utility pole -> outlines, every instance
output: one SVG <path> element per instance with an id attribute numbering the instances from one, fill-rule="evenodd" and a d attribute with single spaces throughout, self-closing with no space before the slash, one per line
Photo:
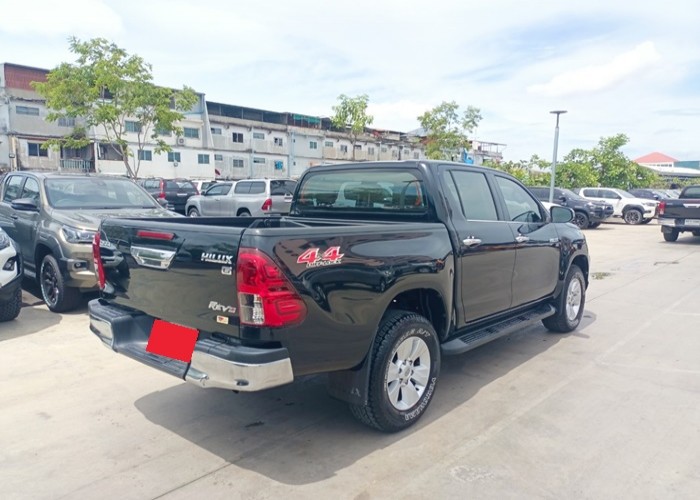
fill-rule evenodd
<path id="1" fill-rule="evenodd" d="M 559 130 L 559 119 L 561 114 L 567 113 L 567 110 L 555 110 L 549 112 L 556 115 L 556 120 L 554 140 L 553 153 L 553 158 L 551 170 L 551 180 L 549 198 L 549 202 L 553 203 L 555 183 L 555 179 L 557 159 L 558 146 Z"/>

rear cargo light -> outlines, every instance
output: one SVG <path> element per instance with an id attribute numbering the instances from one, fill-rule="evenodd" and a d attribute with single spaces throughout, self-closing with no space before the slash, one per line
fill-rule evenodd
<path id="1" fill-rule="evenodd" d="M 665 213 L 666 203 L 665 201 L 661 201 L 658 206 L 658 214 L 660 215 L 664 215 Z"/>
<path id="2" fill-rule="evenodd" d="M 307 310 L 304 302 L 284 275 L 281 269 L 264 253 L 254 248 L 240 248 L 238 257 L 236 273 L 240 320 L 241 324 L 271 327 L 282 327 L 302 322 L 305 318 Z"/>
<path id="3" fill-rule="evenodd" d="M 100 244 L 101 239 L 100 235 L 100 231 L 97 231 L 93 239 L 92 247 L 93 253 L 93 259 L 95 270 L 96 276 L 100 290 L 104 290 L 106 282 L 104 268 L 101 257 Z"/>
<path id="4" fill-rule="evenodd" d="M 167 198 L 166 197 L 165 188 L 165 181 L 161 179 L 160 181 L 159 188 L 160 192 L 159 193 L 158 198 L 163 199 Z"/>
<path id="5" fill-rule="evenodd" d="M 174 233 L 158 232 L 152 231 L 138 230 L 136 234 L 137 237 L 146 239 L 150 239 L 165 240 L 169 241 L 174 239 Z"/>
<path id="6" fill-rule="evenodd" d="M 267 211 L 271 209 L 272 205 L 272 200 L 273 199 L 269 198 L 265 200 L 261 208 L 263 211 Z"/>

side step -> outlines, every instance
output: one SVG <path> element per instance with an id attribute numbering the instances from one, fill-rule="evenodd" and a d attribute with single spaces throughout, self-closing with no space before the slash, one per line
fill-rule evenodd
<path id="1" fill-rule="evenodd" d="M 502 321 L 476 330 L 471 331 L 446 343 L 441 346 L 442 355 L 454 355 L 463 353 L 503 336 L 513 333 L 552 315 L 556 313 L 555 308 L 549 304 L 543 304 L 536 308 Z"/>

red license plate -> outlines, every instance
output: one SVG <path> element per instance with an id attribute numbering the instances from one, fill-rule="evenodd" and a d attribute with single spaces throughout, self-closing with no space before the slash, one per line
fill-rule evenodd
<path id="1" fill-rule="evenodd" d="M 152 327 L 146 350 L 151 353 L 182 361 L 188 363 L 190 362 L 194 348 L 198 335 L 198 330 L 156 319 Z"/>

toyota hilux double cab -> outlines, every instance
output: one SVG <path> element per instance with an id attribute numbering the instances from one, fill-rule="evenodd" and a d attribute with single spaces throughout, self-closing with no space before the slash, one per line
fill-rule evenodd
<path id="1" fill-rule="evenodd" d="M 660 202 L 658 221 L 665 241 L 670 242 L 675 242 L 681 233 L 688 231 L 695 236 L 700 236 L 700 185 L 686 186 L 681 192 L 678 199 L 665 199 Z"/>
<path id="2" fill-rule="evenodd" d="M 571 223 L 573 211 L 556 205 L 549 211 L 520 183 L 506 173 L 482 167 L 438 161 L 405 161 L 318 166 L 304 172 L 294 193 L 289 216 L 161 219 L 105 219 L 92 245 L 102 297 L 89 302 L 90 329 L 109 349 L 201 387 L 253 392 L 287 384 L 302 376 L 327 372 L 331 395 L 349 403 L 352 413 L 365 424 L 390 433 L 409 427 L 424 413 L 437 390 L 442 356 L 459 354 L 540 321 L 553 333 L 576 330 L 583 315 L 589 270 L 588 248 L 583 233 Z"/>
<path id="3" fill-rule="evenodd" d="M 612 216 L 614 212 L 613 206 L 607 203 L 599 201 L 586 199 L 578 195 L 569 189 L 559 188 L 554 188 L 553 195 L 553 199 L 554 203 L 571 208 L 574 212 L 574 216 L 573 223 L 582 229 L 597 227 L 608 218 Z M 550 187 L 529 187 L 529 189 L 539 200 L 544 202 L 549 200 Z"/>
<path id="4" fill-rule="evenodd" d="M 628 192 L 621 189 L 611 188 L 603 188 L 586 187 L 575 190 L 579 195 L 587 199 L 606 202 L 612 205 L 614 209 L 613 216 L 622 218 L 625 223 L 633 225 L 640 224 L 646 224 L 650 222 L 656 214 L 658 203 L 657 201 L 643 198 L 638 198 Z"/>

